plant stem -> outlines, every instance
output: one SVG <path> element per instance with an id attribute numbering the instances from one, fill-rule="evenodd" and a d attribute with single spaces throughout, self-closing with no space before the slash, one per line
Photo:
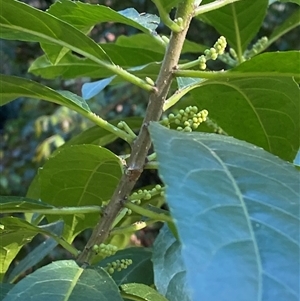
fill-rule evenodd
<path id="1" fill-rule="evenodd" d="M 73 246 L 63 239 L 59 237 L 52 236 L 53 239 L 57 241 L 57 243 L 58 243 L 66 250 L 75 257 L 77 257 L 79 255 L 79 251 Z"/>
<path id="2" fill-rule="evenodd" d="M 92 121 L 97 125 L 106 130 L 116 135 L 117 136 L 130 144 L 132 143 L 133 139 L 133 137 L 129 134 L 127 133 L 123 130 L 115 126 L 103 119 L 99 116 L 93 113 L 89 112 L 81 112 L 81 114 L 88 118 L 88 119 Z"/>
<path id="3" fill-rule="evenodd" d="M 147 209 L 135 204 L 131 202 L 126 202 L 125 205 L 125 207 L 132 210 L 132 211 L 141 215 L 152 219 L 158 221 L 173 222 L 172 217 L 163 213 L 158 213 Z"/>
<path id="4" fill-rule="evenodd" d="M 147 162 L 144 167 L 145 169 L 149 169 L 154 170 L 158 169 L 158 162 L 156 161 L 150 161 L 152 162 Z"/>
<path id="5" fill-rule="evenodd" d="M 180 3 L 177 10 L 175 18 L 183 18 L 184 29 L 180 32 L 172 32 L 170 39 L 156 83 L 156 89 L 151 91 L 145 117 L 138 136 L 133 142 L 131 155 L 129 159 L 128 166 L 123 175 L 109 203 L 105 209 L 102 216 L 95 227 L 91 236 L 84 249 L 78 258 L 78 262 L 84 267 L 90 264 L 93 256 L 92 248 L 95 244 L 100 245 L 108 236 L 115 218 L 123 207 L 125 202 L 144 169 L 145 160 L 151 145 L 150 135 L 148 131 L 148 126 L 151 121 L 158 121 L 161 117 L 163 105 L 167 97 L 173 78 L 173 69 L 177 66 L 188 28 L 194 12 L 194 0 L 185 0 Z"/>
<path id="6" fill-rule="evenodd" d="M 176 70 L 173 72 L 176 77 L 189 77 L 205 79 L 225 79 L 246 78 L 252 78 L 250 77 L 256 78 L 260 76 L 262 76 L 262 72 L 255 71 L 251 72 L 247 72 L 233 71 L 235 70 L 229 71 L 208 71 L 188 70 Z M 291 73 L 281 73 L 280 76 L 288 78 L 295 77 L 298 81 L 300 77 L 299 73 L 293 72 L 289 72 Z M 263 75 L 265 77 L 275 77 L 277 76 L 276 72 L 264 72 Z"/>
<path id="7" fill-rule="evenodd" d="M 164 24 L 168 27 L 174 32 L 178 32 L 182 31 L 183 28 L 182 28 L 175 22 L 170 18 L 168 12 L 166 11 L 165 10 L 160 0 L 152 0 L 152 1 L 155 5 L 157 8 L 161 19 Z"/>
<path id="8" fill-rule="evenodd" d="M 37 213 L 45 215 L 45 214 L 50 215 L 72 215 L 76 214 L 97 213 L 101 213 L 102 209 L 100 206 L 83 206 L 81 207 L 69 207 L 53 208 L 33 209 L 27 209 L 23 208 L 13 209 L 5 209 L 0 212 L 3 213 L 17 213 L 15 212 L 22 213 Z"/>
<path id="9" fill-rule="evenodd" d="M 128 233 L 133 233 L 142 229 L 143 229 L 148 226 L 158 221 L 156 220 L 151 220 L 147 221 L 140 221 L 136 222 L 133 224 L 128 226 L 120 227 L 113 229 L 110 234 L 113 235 L 123 234 Z"/>
<path id="10" fill-rule="evenodd" d="M 210 11 L 215 10 L 222 7 L 227 5 L 242 0 L 217 0 L 215 1 L 204 5 L 200 5 L 197 9 L 196 7 L 194 15 L 195 16 L 206 13 Z"/>

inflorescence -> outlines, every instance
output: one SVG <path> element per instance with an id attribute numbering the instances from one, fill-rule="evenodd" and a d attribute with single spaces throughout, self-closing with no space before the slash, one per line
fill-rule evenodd
<path id="1" fill-rule="evenodd" d="M 206 110 L 201 110 L 200 112 L 196 106 L 189 106 L 184 109 L 181 109 L 176 115 L 172 114 L 172 113 L 168 115 L 168 117 L 162 120 L 162 124 L 168 127 L 172 124 L 174 124 L 178 127 L 176 128 L 178 131 L 189 132 L 190 132 L 197 129 L 201 123 L 202 123 L 207 120 L 206 119 L 208 115 L 208 111 Z"/>

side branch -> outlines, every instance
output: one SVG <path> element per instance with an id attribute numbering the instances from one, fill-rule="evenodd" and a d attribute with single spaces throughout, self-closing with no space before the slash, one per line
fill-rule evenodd
<path id="1" fill-rule="evenodd" d="M 229 4 L 231 4 L 238 1 L 243 1 L 241 0 L 217 0 L 213 2 L 207 4 L 201 5 L 195 10 L 194 15 L 195 16 L 206 13 L 210 11 L 218 9 Z"/>
<path id="2" fill-rule="evenodd" d="M 172 32 L 162 65 L 156 83 L 156 90 L 151 92 L 145 118 L 139 134 L 133 143 L 131 155 L 129 161 L 128 166 L 119 183 L 110 201 L 98 222 L 86 246 L 78 258 L 78 262 L 84 267 L 91 263 L 93 255 L 92 246 L 101 244 L 109 236 L 115 218 L 123 207 L 127 198 L 144 169 L 145 159 L 151 144 L 150 136 L 147 128 L 151 121 L 158 121 L 161 117 L 163 106 L 167 96 L 172 80 L 173 76 L 172 72 L 175 66 L 177 66 L 185 38 L 191 20 L 194 12 L 194 0 L 184 0 L 179 6 L 177 11 L 176 18 L 182 18 L 184 22 L 184 29 L 179 32 Z"/>

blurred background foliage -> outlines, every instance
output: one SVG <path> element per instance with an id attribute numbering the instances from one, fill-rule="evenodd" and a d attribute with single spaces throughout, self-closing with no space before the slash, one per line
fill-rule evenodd
<path id="1" fill-rule="evenodd" d="M 0 191 L 1 195 L 25 195 L 29 185 L 35 174 L 37 169 L 54 150 L 72 137 L 93 125 L 86 119 L 66 108 L 47 102 L 21 98 L 5 106 L 0 108 Z M 35 58 L 42 54 L 39 44 L 14 41 L 0 40 L 1 73 L 30 78 L 56 89 L 64 89 L 80 94 L 82 84 L 90 79 L 63 80 L 59 78 L 53 81 L 44 80 L 27 73 L 27 69 Z M 89 101 L 90 108 L 103 118 L 110 119 L 132 116 L 143 116 L 146 108 L 147 96 L 145 92 L 129 84 L 123 84 L 109 87 Z M 254 41 L 263 36 L 269 36 L 277 25 L 284 21 L 297 6 L 291 3 L 284 4 L 275 2 L 271 6 L 262 28 Z M 131 35 L 137 33 L 135 29 L 120 24 L 110 23 L 98 24 L 92 32 L 93 39 L 101 43 L 112 43 L 120 35 Z M 158 14 L 151 0 L 141 0 L 122 1 L 112 0 L 87 0 L 83 2 L 106 5 L 118 11 L 132 6 L 140 13 L 144 12 Z M 194 19 L 188 34 L 188 39 L 195 42 L 210 46 L 217 40 L 219 34 L 210 26 Z M 295 49 L 299 49 L 298 39 L 299 35 L 299 28 L 296 28 L 271 45 L 270 51 Z M 55 0 L 25 0 L 22 1 L 43 10 L 47 9 Z M 108 147 L 116 152 L 120 151 L 124 144 L 119 141 Z M 161 25 L 158 29 L 159 33 L 169 34 Z M 196 55 L 190 55 L 187 59 L 193 59 Z"/>

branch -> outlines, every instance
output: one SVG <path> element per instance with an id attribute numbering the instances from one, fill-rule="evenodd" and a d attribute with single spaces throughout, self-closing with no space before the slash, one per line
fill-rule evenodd
<path id="1" fill-rule="evenodd" d="M 215 10 L 222 7 L 227 5 L 238 1 L 243 1 L 241 0 L 216 0 L 216 1 L 200 6 L 195 10 L 194 16 L 195 16 L 206 13 L 210 11 Z"/>
<path id="2" fill-rule="evenodd" d="M 161 116 L 164 103 L 170 88 L 173 77 L 173 69 L 177 66 L 188 28 L 194 12 L 194 0 L 184 0 L 178 7 L 175 18 L 183 18 L 184 29 L 180 32 L 172 32 L 170 39 L 156 83 L 156 89 L 151 92 L 145 117 L 138 136 L 132 145 L 132 151 L 129 159 L 128 166 L 121 179 L 109 203 L 105 209 L 102 216 L 95 227 L 91 236 L 84 249 L 78 258 L 78 262 L 85 267 L 90 264 L 93 256 L 92 246 L 101 244 L 108 237 L 115 219 L 118 214 L 123 207 L 128 196 L 134 187 L 144 168 L 145 160 L 151 145 L 150 135 L 148 131 L 148 126 L 151 121 L 158 121 Z"/>
<path id="3" fill-rule="evenodd" d="M 101 214 L 102 208 L 99 206 L 81 206 L 79 207 L 63 207 L 49 208 L 37 209 L 23 208 L 5 209 L 1 210 L 1 213 L 17 213 L 15 212 L 22 213 L 34 213 L 52 215 L 69 215 L 80 214 L 97 213 Z"/>

